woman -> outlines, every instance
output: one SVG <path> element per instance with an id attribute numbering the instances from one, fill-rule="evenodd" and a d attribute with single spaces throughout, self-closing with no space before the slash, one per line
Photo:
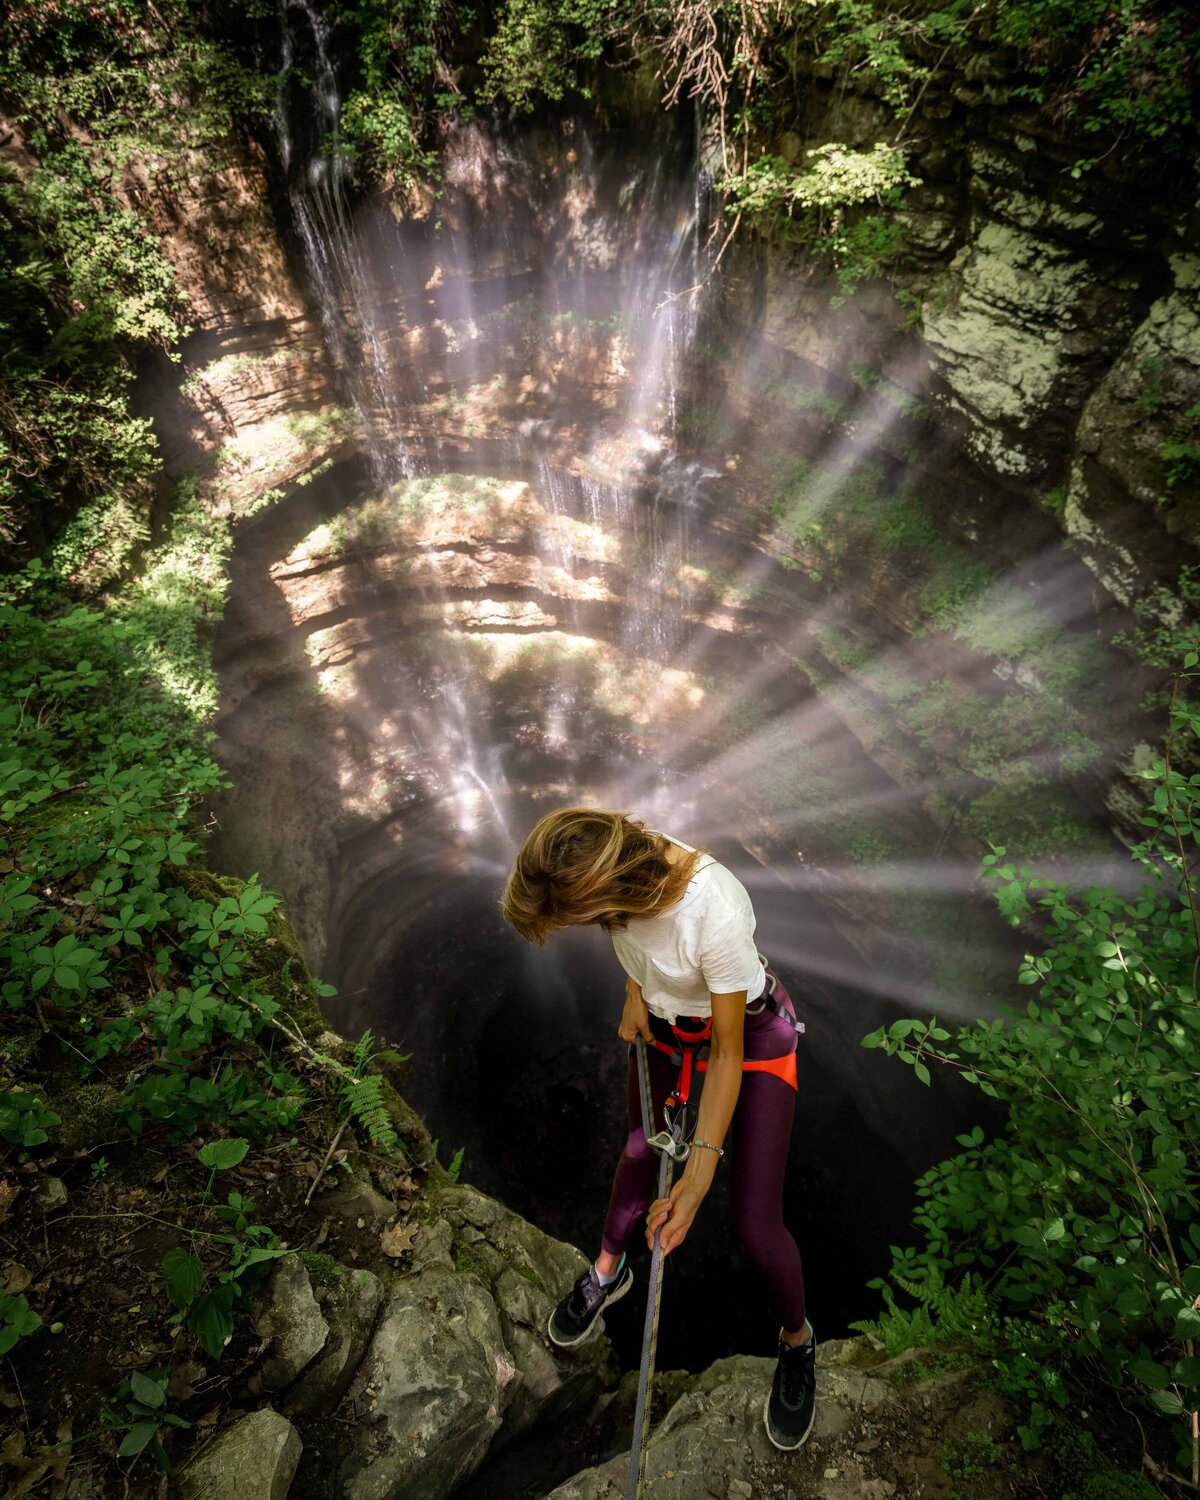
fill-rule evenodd
<path id="1" fill-rule="evenodd" d="M 651 1201 L 658 1162 L 643 1133 L 635 1051 L 631 1046 L 627 1086 L 630 1130 L 616 1171 L 598 1257 L 550 1317 L 549 1337 L 562 1348 L 580 1343 L 594 1330 L 603 1309 L 625 1295 L 634 1281 L 625 1253 L 644 1212 L 649 1244 L 658 1228 L 664 1255 L 683 1243 L 724 1154 L 722 1142 L 736 1111 L 732 1190 L 741 1242 L 766 1276 L 781 1316 L 777 1368 L 763 1413 L 768 1435 L 777 1448 L 796 1449 L 808 1438 L 814 1414 L 815 1342 L 807 1319 L 800 1256 L 782 1217 L 782 1186 L 794 1110 L 796 1029 L 790 1000 L 777 977 L 766 969 L 753 941 L 755 919 L 748 893 L 732 873 L 709 855 L 616 812 L 571 807 L 542 817 L 524 843 L 505 887 L 501 913 L 525 939 L 540 944 L 559 927 L 597 924 L 607 929 L 628 978 L 619 1035 L 626 1043 L 645 1038 L 655 1123 L 678 1071 L 667 1052 L 679 1049 L 679 1033 L 711 1020 L 710 1053 L 690 1154 L 668 1198 Z"/>

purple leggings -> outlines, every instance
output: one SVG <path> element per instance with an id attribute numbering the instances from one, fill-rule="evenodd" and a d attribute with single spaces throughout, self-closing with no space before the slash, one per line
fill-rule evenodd
<path id="1" fill-rule="evenodd" d="M 799 1251 L 782 1218 L 782 1191 L 795 1105 L 796 1092 L 787 1082 L 766 1072 L 744 1072 L 733 1121 L 732 1195 L 738 1231 L 743 1246 L 768 1279 L 784 1329 L 798 1331 L 805 1321 L 805 1293 Z M 617 1166 L 602 1238 L 603 1249 L 610 1254 L 622 1253 L 644 1220 L 656 1185 L 658 1156 L 646 1143 L 642 1122 L 635 1047 L 630 1047 L 627 1083 L 629 1134 Z M 784 1055 L 796 1048 L 797 1034 L 780 1018 L 767 1011 L 747 1013 L 744 1032 L 744 1057 L 759 1060 Z M 670 1059 L 656 1049 L 647 1047 L 653 1117 L 652 1131 L 661 1125 L 663 1105 L 677 1071 Z M 651 1028 L 656 1038 L 675 1046 L 676 1040 L 669 1024 L 651 1015 Z M 777 983 L 773 998 L 794 1014 L 794 1007 L 781 982 Z"/>

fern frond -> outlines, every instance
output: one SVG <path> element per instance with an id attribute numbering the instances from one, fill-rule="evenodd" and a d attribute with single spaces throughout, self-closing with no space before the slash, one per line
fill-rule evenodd
<path id="1" fill-rule="evenodd" d="M 881 1341 L 890 1358 L 909 1349 L 947 1343 L 965 1342 L 984 1348 L 994 1339 L 996 1328 L 995 1307 L 980 1276 L 968 1272 L 958 1286 L 947 1286 L 938 1267 L 930 1267 L 923 1280 L 915 1280 L 893 1273 L 892 1282 L 917 1303 L 910 1311 L 897 1307 L 892 1286 L 883 1287 L 885 1310 L 877 1320 L 860 1320 L 849 1324 L 851 1328 Z"/>
<path id="2" fill-rule="evenodd" d="M 351 1063 L 351 1070 L 357 1075 L 363 1074 L 370 1056 L 373 1043 L 373 1033 L 369 1027 L 364 1032 L 355 1046 Z"/>
<path id="3" fill-rule="evenodd" d="M 366 1135 L 373 1145 L 386 1154 L 397 1146 L 399 1138 L 393 1126 L 383 1095 L 383 1078 L 376 1073 L 343 1085 L 342 1093 L 348 1112 L 355 1123 Z"/>

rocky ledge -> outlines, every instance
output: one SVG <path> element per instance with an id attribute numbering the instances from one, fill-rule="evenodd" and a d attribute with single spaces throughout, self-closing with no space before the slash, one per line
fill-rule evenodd
<path id="1" fill-rule="evenodd" d="M 938 1351 L 915 1349 L 889 1360 L 865 1337 L 827 1341 L 818 1347 L 816 1412 L 812 1434 L 803 1448 L 791 1454 L 777 1451 L 766 1436 L 762 1414 L 774 1367 L 773 1360 L 743 1356 L 720 1360 L 699 1375 L 671 1371 L 659 1378 L 659 1393 L 669 1405 L 647 1444 L 645 1500 L 898 1500 L 908 1497 L 951 1497 L 961 1449 L 971 1456 L 975 1497 L 1026 1493 L 1014 1480 L 1019 1468 L 1011 1414 L 1003 1402 L 980 1386 L 978 1367 L 967 1360 Z M 622 1452 L 557 1487 L 547 1500 L 622 1500 L 627 1493 L 628 1455 Z M 637 1377 L 631 1374 L 613 1400 L 615 1407 L 631 1406 Z"/>
<path id="2" fill-rule="evenodd" d="M 570 1276 L 578 1257 L 468 1187 L 448 1191 L 411 1271 L 386 1288 L 364 1272 L 348 1272 L 315 1290 L 297 1262 L 277 1275 L 259 1326 L 272 1332 L 264 1371 L 293 1371 L 272 1405 L 243 1415 L 196 1454 L 182 1476 L 185 1500 L 277 1500 L 342 1496 L 360 1500 L 440 1500 L 457 1492 L 515 1436 L 541 1430 L 540 1444 L 608 1454 L 552 1490 L 545 1500 L 625 1500 L 636 1371 L 600 1395 L 601 1381 L 613 1374 L 603 1339 L 566 1358 L 550 1355 L 539 1332 L 551 1297 L 545 1288 Z M 740 1356 L 719 1360 L 702 1373 L 667 1372 L 658 1376 L 644 1490 L 647 1500 L 889 1500 L 960 1495 L 956 1480 L 971 1476 L 977 1498 L 1040 1493 L 1007 1405 L 981 1382 L 979 1367 L 964 1357 L 916 1348 L 889 1360 L 865 1337 L 827 1341 L 818 1350 L 817 1410 L 812 1437 L 796 1454 L 776 1451 L 766 1436 L 761 1415 L 774 1368 L 771 1359 Z M 542 1496 L 533 1471 L 562 1473 L 564 1457 L 526 1460 L 519 1454 L 473 1495 Z M 306 1427 L 322 1409 L 325 1426 Z"/>
<path id="3" fill-rule="evenodd" d="M 550 1310 L 581 1272 L 583 1257 L 467 1185 L 447 1183 L 428 1188 L 419 1210 L 422 1223 L 401 1230 L 411 1240 L 403 1269 L 385 1277 L 319 1256 L 292 1257 L 282 1262 L 263 1292 L 254 1321 L 261 1340 L 261 1364 L 246 1381 L 245 1398 L 263 1403 L 239 1414 L 192 1456 L 182 1474 L 183 1495 L 192 1500 L 281 1500 L 287 1495 L 344 1500 L 437 1500 L 452 1494 L 490 1457 L 515 1438 L 586 1413 L 616 1377 L 606 1339 L 565 1356 L 552 1354 L 543 1333 Z M 372 1212 L 368 1192 L 359 1202 L 364 1218 Z M 380 1219 L 390 1205 L 379 1198 Z"/>

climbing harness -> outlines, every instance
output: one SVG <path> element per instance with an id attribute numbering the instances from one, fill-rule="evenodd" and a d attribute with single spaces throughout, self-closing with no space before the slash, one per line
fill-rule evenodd
<path id="1" fill-rule="evenodd" d="M 679 1081 L 667 1103 L 669 1109 L 674 1108 L 675 1094 L 682 1092 L 682 1100 L 686 1102 L 690 1087 L 692 1070 L 702 1073 L 707 1070 L 708 1058 L 696 1055 L 701 1047 L 707 1049 L 711 1038 L 712 1021 L 710 1016 L 699 1031 L 690 1031 L 672 1023 L 672 1029 L 680 1043 L 678 1049 L 655 1038 L 650 1044 L 669 1057 L 680 1070 Z M 778 1057 L 765 1059 L 743 1059 L 742 1072 L 766 1072 L 780 1078 L 794 1088 L 799 1087 L 795 1049 Z M 799 1036 L 805 1033 L 805 1025 L 773 998 L 778 981 L 768 969 L 767 987 L 759 998 L 747 1005 L 745 1014 L 752 1016 L 768 1011 L 787 1023 Z"/>
<path id="2" fill-rule="evenodd" d="M 694 1028 L 671 1023 L 678 1046 L 652 1039 L 651 1045 L 671 1058 L 680 1071 L 664 1104 L 664 1128 L 652 1134 L 651 1091 L 645 1041 L 640 1034 L 635 1040 L 642 1125 L 647 1144 L 660 1154 L 657 1197 L 665 1199 L 671 1187 L 672 1162 L 685 1160 L 690 1153 L 695 1111 L 689 1100 L 693 1074 L 707 1071 L 707 1060 L 697 1054 L 709 1048 L 713 1024 L 711 1015 Z M 661 1302 L 661 1223 L 655 1231 L 649 1274 L 646 1309 L 628 1481 L 628 1500 L 642 1500 L 650 1419 L 650 1397 L 654 1371 Z M 804 1034 L 806 1026 L 774 999 L 777 977 L 767 969 L 767 987 L 760 998 L 746 1006 L 748 1016 L 768 1010 L 787 1023 L 799 1036 Z M 797 1088 L 796 1050 L 782 1056 L 763 1060 L 743 1059 L 742 1071 L 766 1071 Z"/>

